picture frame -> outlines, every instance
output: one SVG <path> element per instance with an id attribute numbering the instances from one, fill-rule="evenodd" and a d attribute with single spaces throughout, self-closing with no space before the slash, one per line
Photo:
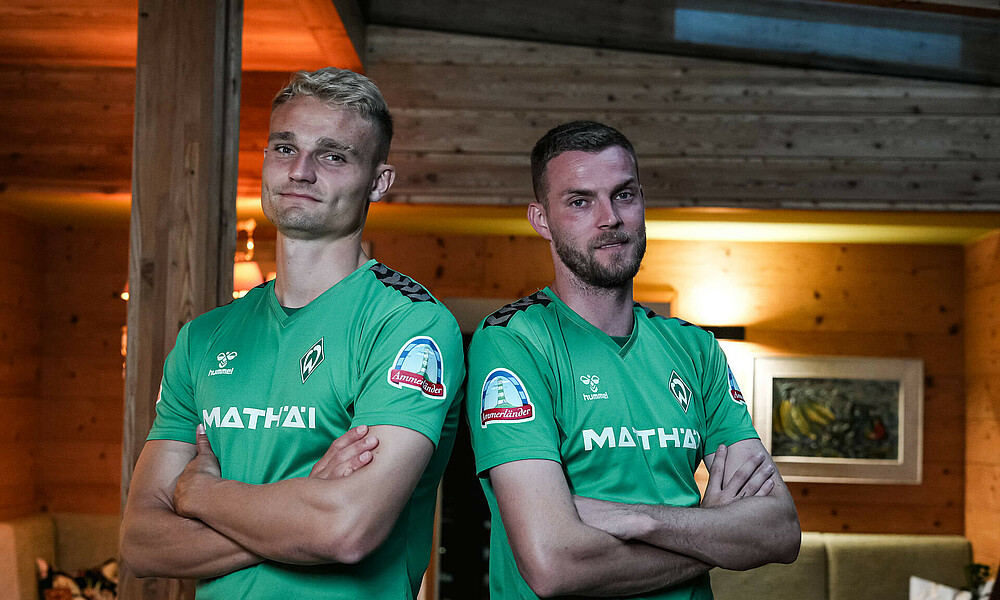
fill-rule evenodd
<path id="1" fill-rule="evenodd" d="M 843 357 L 762 356 L 754 358 L 753 374 L 754 424 L 785 481 L 884 484 L 919 484 L 922 479 L 922 461 L 924 381 L 923 361 L 918 359 Z"/>

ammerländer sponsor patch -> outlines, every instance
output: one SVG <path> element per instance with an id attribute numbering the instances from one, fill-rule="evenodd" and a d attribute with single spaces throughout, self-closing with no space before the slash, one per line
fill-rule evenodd
<path id="1" fill-rule="evenodd" d="M 443 398 L 446 392 L 443 373 L 444 365 L 441 351 L 435 341 L 430 336 L 417 336 L 406 342 L 400 349 L 387 374 L 388 383 L 398 388 L 408 388 L 420 390 L 423 395 L 430 398 Z"/>
<path id="2" fill-rule="evenodd" d="M 487 375 L 483 384 L 481 400 L 481 426 L 485 428 L 492 423 L 512 423 L 533 421 L 534 417 L 534 408 L 523 384 L 516 374 L 506 368 L 496 368 Z"/>

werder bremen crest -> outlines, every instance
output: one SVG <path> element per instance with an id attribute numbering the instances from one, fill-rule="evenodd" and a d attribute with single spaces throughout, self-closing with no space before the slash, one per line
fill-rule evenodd
<path id="1" fill-rule="evenodd" d="M 680 377 L 674 369 L 671 374 L 668 384 L 668 388 L 672 394 L 680 404 L 685 413 L 687 412 L 693 393 L 686 383 Z"/>
<path id="2" fill-rule="evenodd" d="M 308 378 L 322 362 L 325 358 L 324 349 L 324 338 L 320 338 L 300 359 L 300 372 L 302 383 L 305 383 Z"/>

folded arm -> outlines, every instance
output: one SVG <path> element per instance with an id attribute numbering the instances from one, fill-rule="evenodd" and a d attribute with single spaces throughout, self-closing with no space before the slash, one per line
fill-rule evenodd
<path id="1" fill-rule="evenodd" d="M 197 519 L 256 554 L 276 561 L 299 564 L 356 563 L 372 552 L 387 538 L 432 456 L 433 444 L 425 435 L 402 427 L 381 425 L 370 427 L 371 434 L 379 440 L 369 465 L 347 477 L 324 478 L 311 476 L 258 485 L 223 479 L 198 460 L 215 458 L 206 438 L 198 434 L 199 458 L 185 469 L 175 491 L 175 504 L 179 514 Z"/>
<path id="2" fill-rule="evenodd" d="M 120 538 L 122 560 L 135 575 L 143 577 L 205 578 L 219 576 L 261 562 L 262 558 L 198 520 L 183 517 L 174 512 L 173 491 L 180 473 L 196 454 L 195 444 L 166 440 L 153 440 L 146 443 L 136 464 L 123 517 Z"/>
<path id="3" fill-rule="evenodd" d="M 583 594 L 591 596 L 629 595 L 657 589 L 683 582 L 708 571 L 711 566 L 697 559 L 639 542 L 624 541 L 582 522 L 577 513 L 560 464 L 547 460 L 521 460 L 493 467 L 489 474 L 510 544 L 521 575 L 536 594 L 542 597 L 570 594 Z"/>
<path id="4" fill-rule="evenodd" d="M 630 505 L 578 498 L 577 503 L 583 520 L 625 539 L 639 540 L 658 547 L 690 555 L 713 565 L 736 570 L 745 570 L 773 562 L 793 562 L 797 556 L 801 532 L 794 504 L 769 455 L 757 439 L 740 441 L 705 458 L 710 470 L 708 489 L 700 507 L 677 507 L 661 505 Z"/>
<path id="5" fill-rule="evenodd" d="M 153 440 L 146 443 L 137 462 L 131 482 L 120 534 L 120 545 L 123 561 L 134 574 L 140 577 L 204 578 L 215 577 L 261 562 L 264 558 L 198 520 L 181 516 L 175 510 L 174 493 L 179 477 L 192 462 L 201 461 L 195 444 L 166 440 Z M 364 426 L 350 430 L 335 440 L 324 456 L 313 468 L 311 477 L 331 479 L 350 475 L 369 464 L 378 441 Z M 219 468 L 213 454 L 210 460 Z"/>

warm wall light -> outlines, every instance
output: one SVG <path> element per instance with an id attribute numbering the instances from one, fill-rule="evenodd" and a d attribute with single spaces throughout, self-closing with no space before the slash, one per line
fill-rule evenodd
<path id="1" fill-rule="evenodd" d="M 258 264 L 254 261 L 243 261 L 234 263 L 234 290 L 233 295 L 235 299 L 244 296 L 251 289 L 264 282 L 262 272 Z"/>
<path id="2" fill-rule="evenodd" d="M 255 218 L 237 221 L 237 236 L 241 232 L 245 232 L 246 236 L 245 248 L 244 252 L 237 251 L 234 266 L 234 285 L 233 298 L 241 298 L 251 289 L 264 282 L 263 274 L 258 264 L 253 260 L 254 250 L 253 234 L 256 226 Z"/>
<path id="3" fill-rule="evenodd" d="M 724 325 L 747 323 L 751 313 L 747 299 L 741 290 L 723 280 L 718 282 L 710 281 L 704 281 L 694 285 L 689 291 L 682 291 L 679 303 L 683 308 L 682 318 L 698 324 L 709 323 Z"/>

